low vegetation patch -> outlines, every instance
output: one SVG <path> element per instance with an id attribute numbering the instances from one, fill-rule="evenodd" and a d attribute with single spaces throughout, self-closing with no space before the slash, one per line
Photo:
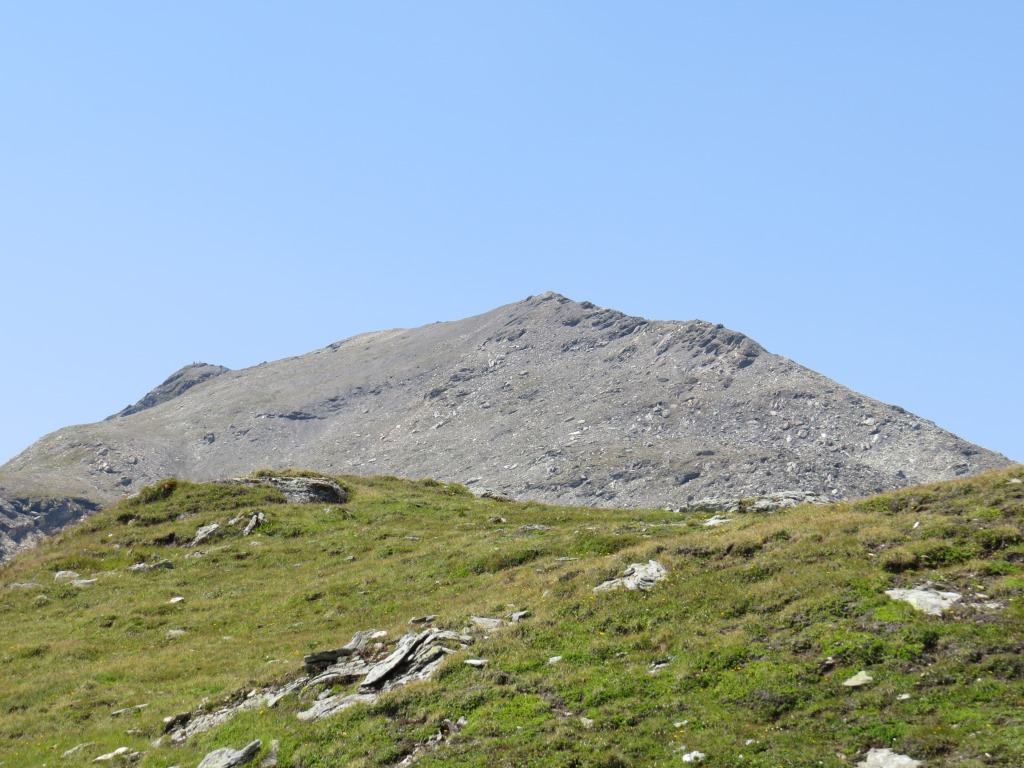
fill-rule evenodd
<path id="1" fill-rule="evenodd" d="M 141 768 L 193 767 L 214 748 L 277 740 L 280 767 L 395 766 L 408 758 L 421 766 L 674 766 L 695 751 L 713 766 L 852 766 L 872 748 L 887 748 L 933 765 L 1024 766 L 1024 482 L 1024 467 L 926 486 L 851 503 L 736 515 L 730 523 L 704 527 L 709 514 L 557 507 L 474 498 L 463 486 L 427 479 L 335 477 L 350 492 L 346 504 L 291 504 L 270 487 L 162 481 L 0 567 L 0 767 L 93 765 L 96 757 L 127 746 Z M 178 746 L 163 737 L 165 717 L 227 702 L 297 678 L 307 653 L 341 647 L 359 630 L 385 630 L 387 644 L 424 625 L 461 633 L 479 617 L 503 618 L 526 610 L 526 615 L 497 629 L 474 629 L 474 643 L 448 657 L 435 674 L 314 722 L 296 718 L 312 702 L 293 692 L 271 707 L 252 708 Z M 594 591 L 594 587 L 649 559 L 664 565 L 669 577 L 645 590 Z M 959 597 L 941 615 L 930 615 L 884 592 L 921 587 Z M 325 683 L 324 695 L 353 693 L 351 681 Z M 845 686 L 862 670 L 871 682 Z"/>

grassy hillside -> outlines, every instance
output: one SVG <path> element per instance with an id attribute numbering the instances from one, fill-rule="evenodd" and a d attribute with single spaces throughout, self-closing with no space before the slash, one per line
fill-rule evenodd
<path id="1" fill-rule="evenodd" d="M 346 505 L 287 504 L 275 489 L 166 483 L 107 510 L 0 568 L 0 767 L 92 765 L 95 757 L 124 746 L 143 753 L 136 765 L 193 767 L 213 748 L 279 739 L 281 767 L 393 766 L 453 720 L 467 723 L 437 748 L 417 752 L 417 766 L 672 766 L 697 749 L 712 766 L 850 766 L 872 747 L 888 747 L 934 766 L 1024 766 L 1024 482 L 1024 466 L 960 481 L 924 486 L 848 504 L 740 516 L 715 528 L 702 525 L 710 515 L 556 507 L 475 499 L 460 486 L 387 478 L 336 477 L 351 493 Z M 437 614 L 434 626 L 462 631 L 471 616 L 500 617 L 528 609 L 520 624 L 477 634 L 472 648 L 448 658 L 433 679 L 405 686 L 319 722 L 300 722 L 295 715 L 310 704 L 290 695 L 273 708 L 249 711 L 182 746 L 151 745 L 163 732 L 163 718 L 300 675 L 304 653 L 342 646 L 360 629 L 387 630 L 390 643 L 409 630 L 410 617 Z M 649 558 L 667 567 L 670 577 L 647 592 L 593 592 L 594 586 Z M 883 593 L 930 582 L 964 598 L 941 616 L 929 616 Z M 259 511 L 268 521 L 247 537 L 229 520 Z M 217 522 L 223 534 L 196 548 L 186 546 L 200 527 Z M 842 683 L 862 669 L 874 678 L 866 687 L 848 688 Z M 133 573 L 128 566 L 167 559 L 174 567 Z M 67 569 L 95 582 L 84 586 L 53 578 Z M 468 657 L 488 660 L 482 669 L 463 664 Z M 68 758 L 63 752 L 90 743 Z"/>

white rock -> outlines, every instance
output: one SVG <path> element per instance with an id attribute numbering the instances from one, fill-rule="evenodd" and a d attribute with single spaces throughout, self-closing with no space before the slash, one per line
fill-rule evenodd
<path id="1" fill-rule="evenodd" d="M 176 596 L 171 598 L 168 602 L 172 604 L 175 604 L 183 602 L 186 599 L 182 596 Z"/>
<path id="2" fill-rule="evenodd" d="M 129 747 L 121 747 L 112 752 L 100 756 L 94 759 L 94 762 L 98 762 L 109 761 L 121 756 L 127 754 L 131 751 Z"/>
<path id="3" fill-rule="evenodd" d="M 54 573 L 54 580 L 59 581 L 71 581 L 80 578 L 80 574 L 71 570 L 64 570 Z"/>
<path id="4" fill-rule="evenodd" d="M 593 588 L 593 592 L 614 590 L 623 587 L 629 590 L 649 590 L 658 582 L 666 579 L 668 571 L 658 562 L 650 559 L 646 564 L 642 563 L 634 563 L 627 567 L 623 573 L 622 577 L 609 580 Z"/>
<path id="5" fill-rule="evenodd" d="M 702 762 L 706 758 L 706 754 L 696 750 L 685 754 L 682 757 L 683 762 L 694 763 Z"/>
<path id="6" fill-rule="evenodd" d="M 714 516 L 703 522 L 703 526 L 708 527 L 715 527 L 727 523 L 732 522 L 733 518 L 722 517 L 718 515 L 714 515 Z"/>
<path id="7" fill-rule="evenodd" d="M 561 656 L 552 656 L 554 657 L 550 657 L 547 663 L 550 665 L 556 664 L 562 661 L 563 657 Z"/>
<path id="8" fill-rule="evenodd" d="M 488 660 L 486 659 L 464 659 L 464 664 L 474 667 L 479 668 L 486 667 Z"/>
<path id="9" fill-rule="evenodd" d="M 62 754 L 62 758 L 66 758 L 70 757 L 84 749 L 89 746 L 93 746 L 94 742 L 85 742 L 87 743 L 82 743 L 66 751 Z"/>
<path id="10" fill-rule="evenodd" d="M 905 755 L 898 754 L 887 748 L 883 749 L 873 748 L 867 754 L 865 760 L 856 764 L 856 768 L 916 768 L 923 764 L 919 761 L 911 758 Z"/>
<path id="11" fill-rule="evenodd" d="M 873 681 L 873 677 L 863 670 L 843 682 L 842 685 L 848 687 L 859 687 L 870 683 Z"/>
<path id="12" fill-rule="evenodd" d="M 961 594 L 953 592 L 943 592 L 921 587 L 916 588 L 886 590 L 885 594 L 894 599 L 908 603 L 918 610 L 930 615 L 941 615 L 943 611 L 949 608 L 963 598 Z"/>

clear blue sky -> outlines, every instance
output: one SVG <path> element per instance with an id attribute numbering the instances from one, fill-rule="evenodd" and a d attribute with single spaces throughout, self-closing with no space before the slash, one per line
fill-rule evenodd
<path id="1" fill-rule="evenodd" d="M 0 324 L 0 462 L 58 427 L 97 420 L 136 400 L 184 363 L 203 361 L 239 368 L 311 350 L 360 332 L 465 317 L 547 290 L 654 319 L 706 319 L 746 333 L 767 347 L 872 397 L 900 405 L 973 441 L 1024 461 L 1021 409 L 1024 224 L 1024 6 L 1021 2 L 435 2 L 97 2 L 7 3 L 0 11 Z"/>

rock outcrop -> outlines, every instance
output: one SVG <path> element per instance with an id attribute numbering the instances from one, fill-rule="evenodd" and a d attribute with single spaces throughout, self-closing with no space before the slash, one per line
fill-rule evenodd
<path id="1" fill-rule="evenodd" d="M 227 373 L 231 370 L 222 366 L 203 363 L 194 363 L 180 369 L 173 374 L 160 385 L 145 395 L 141 400 L 134 404 L 126 407 L 119 412 L 108 417 L 107 420 L 131 415 L 176 398 L 192 387 L 214 377 Z"/>
<path id="2" fill-rule="evenodd" d="M 31 547 L 42 538 L 54 533 L 100 508 L 101 503 L 83 498 L 38 498 L 7 496 L 0 488 L 0 561 L 7 559 L 22 549 Z"/>

